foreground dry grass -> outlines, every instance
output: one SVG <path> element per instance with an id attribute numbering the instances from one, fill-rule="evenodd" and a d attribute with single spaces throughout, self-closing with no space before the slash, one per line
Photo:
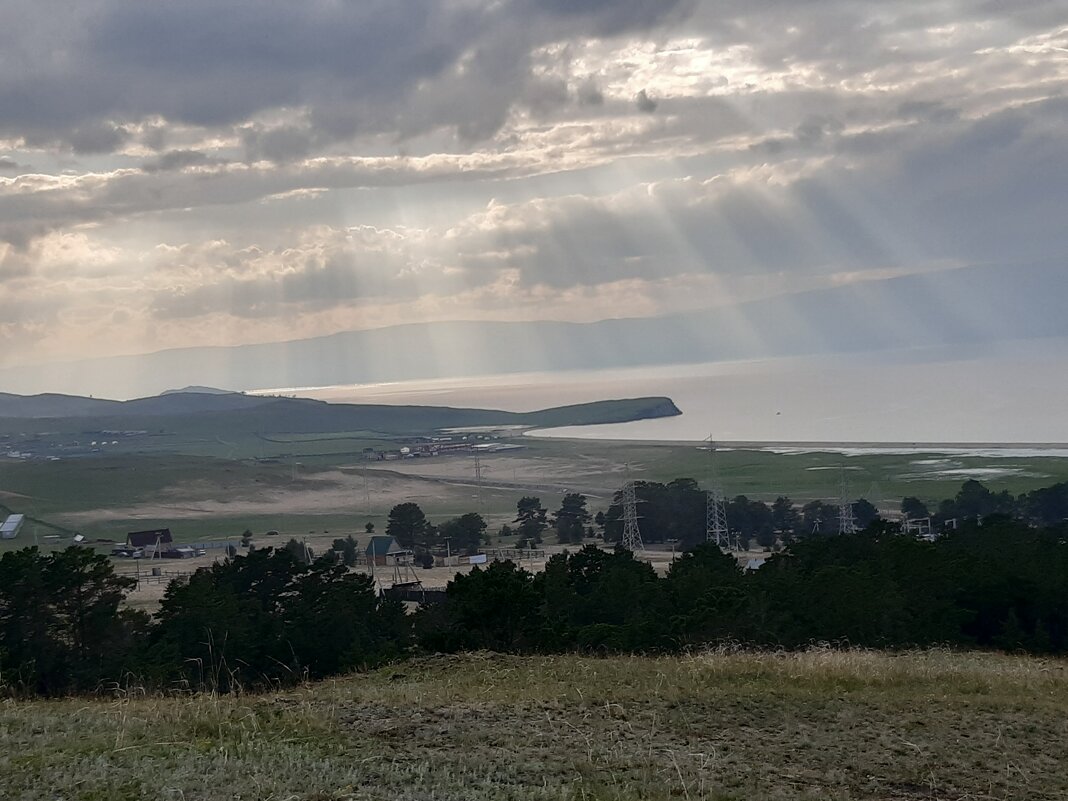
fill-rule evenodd
<path id="1" fill-rule="evenodd" d="M 431 658 L 370 674 L 261 697 L 127 698 L 109 701 L 5 702 L 0 709 L 0 798 L 119 801 L 130 799 L 289 799 L 307 801 L 365 799 L 1068 799 L 1068 662 L 935 651 L 901 655 L 816 650 L 801 654 L 716 653 L 684 658 L 507 657 L 494 655 Z"/>

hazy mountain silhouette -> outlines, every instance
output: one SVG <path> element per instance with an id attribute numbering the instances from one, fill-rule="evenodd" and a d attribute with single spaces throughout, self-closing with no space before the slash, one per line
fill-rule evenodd
<path id="1" fill-rule="evenodd" d="M 0 372 L 0 383 L 7 389 L 33 392 L 47 390 L 127 397 L 151 394 L 180 384 L 233 386 L 248 389 L 379 382 L 517 372 L 592 369 L 812 354 L 860 352 L 946 345 L 972 345 L 1012 339 L 1068 336 L 1068 319 L 1063 312 L 1063 300 L 1068 294 L 1068 271 L 1059 263 L 1013 268 L 975 267 L 848 285 L 699 312 L 649 318 L 616 319 L 586 324 L 551 322 L 447 322 L 412 324 L 286 342 L 227 347 L 173 349 L 150 354 L 94 359 L 78 363 L 12 368 Z"/>
<path id="2" fill-rule="evenodd" d="M 109 400 L 68 395 L 42 394 L 27 396 L 0 393 L 0 418 L 35 418 L 142 417 L 180 415 L 248 409 L 278 400 L 270 397 L 249 396 L 236 393 L 193 393 L 169 392 L 162 395 L 126 401 Z"/>
<path id="3" fill-rule="evenodd" d="M 170 389 L 159 393 L 160 395 L 181 394 L 205 394 L 220 395 L 233 394 L 234 390 L 227 390 L 204 386 L 197 386 L 193 385 L 178 389 Z"/>
<path id="4" fill-rule="evenodd" d="M 179 393 L 122 402 L 63 396 L 60 404 L 53 395 L 0 396 L 0 431 L 23 431 L 28 420 L 47 427 L 52 434 L 145 428 L 206 436 L 231 435 L 241 433 L 314 433 L 344 431 L 363 431 L 387 433 L 411 433 L 469 426 L 506 425 L 546 427 L 621 422 L 679 415 L 680 411 L 668 397 L 650 397 L 600 401 L 525 412 L 409 405 L 337 404 L 301 398 L 247 396 L 240 394 Z"/>

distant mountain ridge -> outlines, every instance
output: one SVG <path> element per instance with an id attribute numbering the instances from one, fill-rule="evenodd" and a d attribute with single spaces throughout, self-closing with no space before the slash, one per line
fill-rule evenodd
<path id="1" fill-rule="evenodd" d="M 41 417 L 58 417 L 81 416 L 91 414 L 106 414 L 121 406 L 120 402 L 112 400 L 98 400 L 91 397 L 85 397 L 48 393 L 26 396 L 0 392 L 0 417 L 30 418 Z"/>
<path id="2" fill-rule="evenodd" d="M 218 395 L 235 394 L 234 390 L 227 390 L 211 387 L 191 385 L 180 389 L 168 389 L 158 394 L 162 395 L 183 394 L 205 394 Z"/>
<path id="3" fill-rule="evenodd" d="M 123 401 L 46 393 L 32 396 L 23 396 L 0 392 L 0 418 L 73 418 L 96 417 L 134 417 L 193 414 L 200 412 L 216 412 L 251 408 L 269 402 L 273 398 L 245 395 L 238 393 L 196 393 L 169 392 L 162 395 Z"/>
<path id="4" fill-rule="evenodd" d="M 366 404 L 333 404 L 311 399 L 247 395 L 239 394 L 174 393 L 128 401 L 116 401 L 70 396 L 44 395 L 30 396 L 0 395 L 0 432 L 44 429 L 64 433 L 83 431 L 138 429 L 144 427 L 202 433 L 206 436 L 220 436 L 238 433 L 320 433 L 344 431 L 366 431 L 393 434 L 411 434 L 451 428 L 509 425 L 547 427 L 623 422 L 682 414 L 668 397 L 652 397 L 601 401 L 526 412 L 427 406 L 397 406 Z"/>
<path id="5" fill-rule="evenodd" d="M 234 386 L 245 390 L 458 377 L 503 373 L 616 368 L 664 364 L 990 343 L 1010 339 L 1068 336 L 1068 316 L 1062 312 L 1068 295 L 1068 267 L 1060 263 L 1018 267 L 972 267 L 849 285 L 704 311 L 649 318 L 611 319 L 593 323 L 531 322 L 454 322 L 422 323 L 348 332 L 297 341 L 225 347 L 188 348 L 71 363 L 0 370 L 0 387 L 32 392 L 44 389 L 126 397 L 150 395 L 180 384 Z"/>

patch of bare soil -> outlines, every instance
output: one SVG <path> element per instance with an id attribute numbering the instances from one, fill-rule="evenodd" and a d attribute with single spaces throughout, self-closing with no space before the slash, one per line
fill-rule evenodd
<path id="1" fill-rule="evenodd" d="M 485 485 L 539 491 L 566 488 L 596 496 L 610 497 L 618 487 L 625 466 L 604 458 L 579 454 L 571 458 L 548 456 L 533 456 L 520 451 L 498 456 L 479 454 L 479 464 Z M 390 469 L 402 474 L 468 484 L 476 482 L 475 455 L 464 455 L 403 460 L 389 463 Z"/>
<path id="2" fill-rule="evenodd" d="M 122 507 L 99 508 L 56 515 L 58 519 L 71 526 L 107 519 L 186 519 L 251 515 L 259 516 L 316 515 L 338 512 L 352 512 L 362 506 L 365 490 L 374 497 L 376 505 L 387 508 L 404 501 L 412 501 L 428 506 L 448 500 L 453 492 L 447 485 L 414 477 L 368 471 L 366 488 L 363 474 L 352 471 L 332 470 L 303 476 L 293 481 L 291 486 L 266 488 L 249 484 L 227 488 L 225 495 L 220 495 L 218 487 L 203 481 L 187 481 L 170 487 L 154 500 Z"/>

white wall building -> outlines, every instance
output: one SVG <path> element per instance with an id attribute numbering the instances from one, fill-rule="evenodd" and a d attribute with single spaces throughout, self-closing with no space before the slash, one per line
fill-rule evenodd
<path id="1" fill-rule="evenodd" d="M 12 539 L 17 536 L 24 522 L 24 514 L 13 514 L 8 516 L 4 523 L 0 525 L 0 539 Z"/>

